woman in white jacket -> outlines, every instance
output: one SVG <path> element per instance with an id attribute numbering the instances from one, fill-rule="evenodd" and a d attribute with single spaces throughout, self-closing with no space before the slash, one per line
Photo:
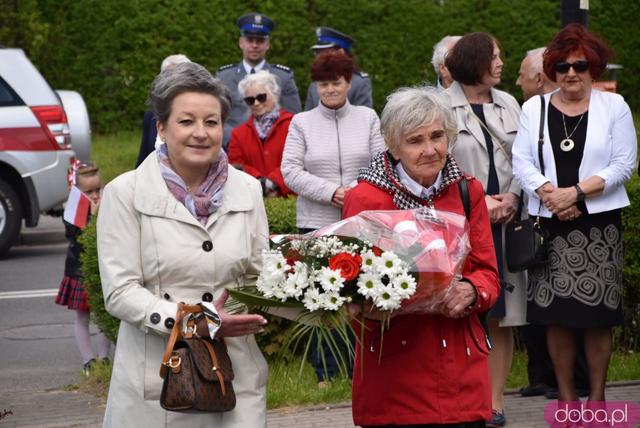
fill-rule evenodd
<path id="1" fill-rule="evenodd" d="M 630 177 L 635 166 L 637 153 L 636 135 L 630 109 L 620 95 L 598 91 L 592 88 L 592 81 L 602 74 L 612 53 L 607 45 L 581 25 L 571 24 L 562 29 L 548 46 L 544 56 L 544 73 L 559 84 L 559 91 L 544 96 L 545 115 L 541 118 L 541 98 L 536 96 L 525 103 L 513 151 L 514 173 L 522 188 L 529 196 L 528 214 L 541 217 L 542 227 L 549 232 L 548 263 L 529 271 L 528 308 L 528 322 L 547 326 L 547 344 L 558 382 L 559 401 L 574 401 L 578 399 L 575 391 L 573 373 L 575 358 L 575 329 L 584 329 L 584 341 L 589 370 L 591 402 L 605 401 L 604 390 L 608 365 L 612 349 L 612 327 L 622 322 L 622 247 L 621 208 L 630 204 L 623 185 Z M 538 158 L 538 136 L 541 119 L 544 126 L 544 142 L 542 146 L 543 175 Z"/>
<path id="2" fill-rule="evenodd" d="M 341 51 L 332 51 L 317 55 L 311 70 L 312 78 L 317 84 L 320 100 L 318 107 L 309 111 L 296 114 L 291 123 L 285 145 L 281 168 L 287 186 L 298 194 L 296 224 L 302 233 L 311 231 L 340 220 L 344 194 L 351 187 L 355 185 L 359 169 L 367 166 L 374 155 L 384 150 L 384 142 L 379 129 L 380 123 L 376 112 L 368 107 L 350 105 L 347 96 L 354 67 L 353 59 Z"/>
<path id="3" fill-rule="evenodd" d="M 104 427 L 239 427 L 266 427 L 266 363 L 252 335 L 261 331 L 265 320 L 260 315 L 228 315 L 221 309 L 226 297 L 225 288 L 254 282 L 261 268 L 261 251 L 267 248 L 268 229 L 260 184 L 256 179 L 228 165 L 226 154 L 221 149 L 223 124 L 230 110 L 228 90 L 203 67 L 194 63 L 183 63 L 160 73 L 153 82 L 150 94 L 151 107 L 158 122 L 158 134 L 164 143 L 135 170 L 121 175 L 106 186 L 97 223 L 99 263 L 106 310 L 121 320 L 104 423 Z M 235 374 L 233 384 L 238 403 L 233 411 L 222 413 L 181 413 L 164 411 L 159 404 L 162 382 L 158 374 L 167 338 L 174 324 L 178 302 L 195 303 L 215 301 L 222 323 L 215 337 L 225 337 Z"/>

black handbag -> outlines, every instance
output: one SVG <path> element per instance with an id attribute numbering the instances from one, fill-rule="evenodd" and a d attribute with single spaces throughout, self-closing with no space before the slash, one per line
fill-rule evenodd
<path id="1" fill-rule="evenodd" d="M 523 192 L 521 192 L 517 213 L 514 221 L 508 224 L 506 228 L 505 236 L 507 267 L 512 272 L 518 272 L 535 267 L 547 261 L 547 237 L 548 233 L 542 228 L 539 216 L 534 218 L 521 219 L 523 204 Z M 541 172 L 544 176 L 544 164 L 542 154 L 545 107 L 544 97 L 540 95 L 541 105 L 541 113 L 538 144 L 538 155 Z"/>

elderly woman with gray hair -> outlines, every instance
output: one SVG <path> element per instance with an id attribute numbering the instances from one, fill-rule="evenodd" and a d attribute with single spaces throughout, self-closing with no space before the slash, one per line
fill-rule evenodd
<path id="1" fill-rule="evenodd" d="M 471 250 L 463 269 L 461 278 L 455 282 L 435 314 L 403 314 L 401 309 L 392 317 L 382 336 L 378 312 L 365 310 L 361 317 L 366 326 L 362 346 L 356 347 L 352 403 L 354 423 L 361 426 L 427 426 L 484 427 L 491 414 L 491 393 L 488 369 L 488 345 L 478 314 L 487 311 L 495 302 L 499 293 L 497 267 L 487 208 L 481 182 L 463 174 L 447 150 L 450 141 L 456 138 L 457 130 L 456 122 L 447 100 L 433 87 L 401 88 L 389 96 L 381 117 L 381 128 L 388 150 L 377 155 L 368 167 L 360 172 L 357 186 L 346 193 L 342 217 L 349 217 L 366 210 L 398 210 L 428 207 L 468 215 Z"/>
<path id="2" fill-rule="evenodd" d="M 255 281 L 261 269 L 261 251 L 267 248 L 268 227 L 259 181 L 229 165 L 226 154 L 221 149 L 223 125 L 230 111 L 230 98 L 226 87 L 203 67 L 194 63 L 183 63 L 162 72 L 155 78 L 150 91 L 150 104 L 158 121 L 158 135 L 164 143 L 136 169 L 119 176 L 106 186 L 97 223 L 97 237 L 101 278 L 106 310 L 121 320 L 104 423 L 104 427 L 265 427 L 267 365 L 252 335 L 261 332 L 266 321 L 261 315 L 225 313 L 223 306 L 227 296 L 226 288 Z M 237 403 L 234 410 L 222 413 L 175 413 L 162 410 L 159 401 L 163 382 L 158 373 L 167 339 L 175 322 L 178 302 L 188 303 L 213 302 L 223 323 L 215 337 L 224 337 L 235 372 L 233 382 Z"/>
<path id="3" fill-rule="evenodd" d="M 281 108 L 279 104 L 280 94 L 280 88 L 276 76 L 266 71 L 261 71 L 254 74 L 249 74 L 239 82 L 238 89 L 244 101 L 250 108 L 251 115 L 246 122 L 233 129 L 228 148 L 229 162 L 247 173 L 260 180 L 264 196 L 287 196 L 291 192 L 285 184 L 280 168 L 286 138 L 293 114 Z"/>

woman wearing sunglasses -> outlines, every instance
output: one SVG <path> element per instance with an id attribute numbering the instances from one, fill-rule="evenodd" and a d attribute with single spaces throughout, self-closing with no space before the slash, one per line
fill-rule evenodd
<path id="1" fill-rule="evenodd" d="M 250 109 L 251 115 L 246 122 L 233 129 L 228 148 L 229 163 L 260 180 L 264 197 L 286 196 L 292 192 L 285 184 L 280 168 L 285 141 L 293 114 L 281 108 L 279 104 L 281 90 L 276 76 L 264 70 L 253 74 L 249 74 L 238 83 L 239 92 Z"/>
<path id="2" fill-rule="evenodd" d="M 559 31 L 544 53 L 544 73 L 559 85 L 559 90 L 544 96 L 544 141 L 542 145 L 543 174 L 538 159 L 538 137 L 542 110 L 540 97 L 533 97 L 524 104 L 518 132 L 514 145 L 514 174 L 529 197 L 528 210 L 531 216 L 540 216 L 542 226 L 549 234 L 548 262 L 529 271 L 528 322 L 547 326 L 547 342 L 559 389 L 559 401 L 577 401 L 573 373 L 576 351 L 575 329 L 584 329 L 584 343 L 589 370 L 590 386 L 589 402 L 605 400 L 604 390 L 608 366 L 612 350 L 612 327 L 623 322 L 621 302 L 622 248 L 621 209 L 630 203 L 624 187 L 635 166 L 637 153 L 636 135 L 630 109 L 621 95 L 595 90 L 591 82 L 602 75 L 612 54 L 611 49 L 599 38 L 580 25 L 572 23 Z"/>

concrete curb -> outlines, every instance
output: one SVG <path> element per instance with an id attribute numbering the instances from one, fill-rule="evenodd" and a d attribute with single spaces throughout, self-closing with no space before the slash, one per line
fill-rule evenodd
<path id="1" fill-rule="evenodd" d="M 35 245 L 46 245 L 66 243 L 66 239 L 64 233 L 64 228 L 61 217 L 56 217 L 44 215 L 39 218 L 38 226 L 31 228 L 23 227 L 20 234 L 16 245 L 20 246 Z"/>

